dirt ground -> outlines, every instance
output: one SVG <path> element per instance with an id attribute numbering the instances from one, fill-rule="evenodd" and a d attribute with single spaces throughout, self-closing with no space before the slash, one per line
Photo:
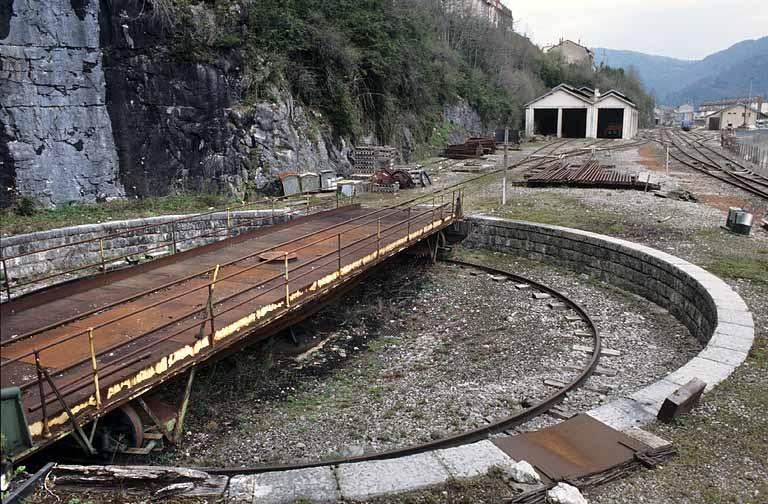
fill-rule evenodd
<path id="1" fill-rule="evenodd" d="M 282 343 L 270 353 L 255 352 L 204 370 L 197 378 L 216 393 L 198 392 L 182 449 L 159 456 L 154 462 L 198 465 L 252 463 L 293 459 L 306 460 L 392 447 L 440 437 L 514 411 L 523 399 L 540 391 L 542 377 L 551 377 L 572 357 L 564 351 L 561 321 L 513 290 L 480 275 L 441 265 L 431 268 L 405 262 L 396 279 L 382 278 L 366 283 L 354 301 L 334 307 L 304 326 L 299 336 L 325 342 L 320 350 L 307 356 L 285 355 Z M 621 481 L 586 492 L 591 503 L 768 503 L 768 232 L 756 226 L 750 237 L 732 235 L 721 228 L 728 207 L 737 204 L 764 214 L 768 203 L 673 162 L 667 175 L 662 151 L 651 144 L 611 155 L 611 162 L 625 170 L 651 170 L 667 193 L 674 188 L 691 192 L 699 202 L 657 197 L 652 192 L 510 187 L 508 206 L 500 207 L 500 176 L 473 183 L 465 205 L 466 211 L 568 226 L 620 237 L 663 250 L 706 268 L 724 279 L 745 299 L 755 318 L 757 339 L 746 363 L 705 397 L 695 412 L 672 425 L 653 425 L 650 430 L 674 443 L 681 455 L 657 470 L 639 472 Z M 578 275 L 505 256 L 459 252 L 462 256 L 539 278 L 584 304 L 588 311 L 600 314 L 600 327 L 612 345 L 626 344 L 630 333 L 640 349 L 653 350 L 637 359 L 657 358 L 646 374 L 632 374 L 637 365 L 631 359 L 614 364 L 621 371 L 616 395 L 643 384 L 682 364 L 697 350 L 686 331 L 664 311 L 646 301 Z M 512 494 L 499 477 L 492 475 L 415 494 L 378 499 L 376 503 L 425 502 L 499 502 Z M 535 348 L 525 339 L 526 311 L 552 317 L 541 328 L 546 337 Z M 573 401 L 573 409 L 584 409 L 607 399 L 595 393 Z M 437 184 L 448 184 L 467 176 L 445 172 L 438 175 Z M 83 498 L 119 502 L 128 501 L 115 495 Z M 532 373 L 531 381 L 516 383 L 511 375 Z M 356 435 L 349 425 L 369 415 Z M 510 179 L 522 181 L 523 170 L 511 170 Z M 42 491 L 38 502 L 59 502 Z M 429 389 L 417 386 L 422 378 L 430 382 Z M 501 293 L 511 302 L 496 304 Z M 74 495 L 60 493 L 64 503 Z M 622 314 L 613 326 L 611 315 Z M 461 377 L 449 373 L 459 367 Z M 493 331 L 503 326 L 503 336 Z"/>

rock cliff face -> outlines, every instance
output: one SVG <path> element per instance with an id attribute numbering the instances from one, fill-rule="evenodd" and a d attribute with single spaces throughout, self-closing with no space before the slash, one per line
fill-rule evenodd
<path id="1" fill-rule="evenodd" d="M 7 187 L 14 185 L 20 193 L 33 196 L 42 203 L 49 206 L 74 201 L 93 201 L 97 199 L 120 196 L 124 193 L 118 178 L 118 162 L 110 121 L 105 103 L 105 89 L 101 52 L 99 48 L 98 3 L 87 0 L 0 0 L 0 93 L 2 100 L 0 111 L 0 158 L 2 169 L 3 199 L 8 197 Z"/>
<path id="2" fill-rule="evenodd" d="M 144 3 L 128 0 L 102 0 L 101 21 L 101 45 L 104 51 L 108 111 L 111 118 L 119 157 L 121 180 L 130 196 L 162 195 L 172 191 L 213 191 L 241 195 L 248 186 L 261 187 L 281 171 L 315 171 L 332 167 L 342 172 L 349 167 L 343 140 L 333 144 L 329 131 L 323 131 L 321 119 L 314 119 L 285 92 L 273 88 L 270 100 L 246 104 L 243 65 L 238 54 L 213 54 L 209 63 L 192 62 L 172 50 L 170 36 L 158 18 L 146 14 Z"/>
<path id="3" fill-rule="evenodd" d="M 472 108 L 466 100 L 461 99 L 457 103 L 445 106 L 443 112 L 443 120 L 451 124 L 455 127 L 448 136 L 448 143 L 453 144 L 461 143 L 465 140 L 467 136 L 479 136 L 489 132 L 484 131 L 481 119 L 477 112 Z"/>
<path id="4" fill-rule="evenodd" d="M 350 168 L 345 140 L 333 138 L 321 120 L 299 106 L 288 93 L 274 88 L 269 100 L 244 105 L 242 75 L 237 57 L 219 57 L 203 64 L 186 61 L 169 51 L 169 35 L 157 18 L 146 13 L 152 2 L 121 0 L 0 0 L 0 45 L 3 106 L 0 112 L 0 182 L 3 186 L 0 204 L 8 204 L 8 187 L 32 197 L 47 207 L 74 201 L 94 201 L 111 197 L 161 195 L 184 190 L 225 192 L 241 196 L 247 188 L 262 187 L 279 172 L 284 170 L 305 171 L 333 168 L 343 172 Z"/>
<path id="5" fill-rule="evenodd" d="M 241 197 L 248 191 L 263 188 L 282 171 L 315 171 L 331 168 L 343 174 L 350 170 L 351 141 L 334 135 L 324 118 L 317 112 L 303 108 L 287 91 L 273 87 L 256 96 L 253 91 L 254 75 L 247 75 L 245 55 L 236 50 L 208 46 L 202 58 L 179 52 L 177 29 L 195 30 L 197 20 L 171 28 L 149 0 L 0 0 L 0 93 L 3 102 L 0 111 L 0 206 L 8 205 L 11 192 L 29 196 L 48 207 L 75 201 L 94 201 L 123 196 L 147 196 L 189 191 L 221 192 Z M 480 117 L 465 101 L 444 110 L 444 119 L 457 125 L 455 143 L 466 135 L 481 133 Z M 406 162 L 416 147 L 411 131 L 405 127 L 391 141 L 400 147 Z"/>

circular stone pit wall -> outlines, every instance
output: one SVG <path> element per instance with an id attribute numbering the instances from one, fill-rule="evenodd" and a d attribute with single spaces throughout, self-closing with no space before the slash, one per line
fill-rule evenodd
<path id="1" fill-rule="evenodd" d="M 609 284 L 646 298 L 667 310 L 682 322 L 697 339 L 707 346 L 702 352 L 680 369 L 628 396 L 591 410 L 590 414 L 616 428 L 624 429 L 643 425 L 653 420 L 666 397 L 695 376 L 706 382 L 708 390 L 729 376 L 746 358 L 754 339 L 753 319 L 744 301 L 723 281 L 699 267 L 674 256 L 646 246 L 607 236 L 569 228 L 483 216 L 471 216 L 462 221 L 468 234 L 464 246 L 482 248 L 542 261 L 594 276 Z"/>
<path id="2" fill-rule="evenodd" d="M 170 215 L 74 226 L 2 238 L 2 257 L 11 258 L 5 260 L 11 280 L 22 280 L 65 271 L 89 264 L 98 264 L 100 260 L 99 238 L 103 238 L 104 253 L 107 259 L 143 253 L 150 249 L 154 252 L 161 252 L 163 244 L 170 249 L 172 242 L 172 222 L 177 221 L 175 232 L 179 250 L 186 250 L 226 238 L 223 232 L 227 226 L 227 216 L 226 211 L 199 215 Z M 272 215 L 271 209 L 230 212 L 233 236 L 271 225 Z M 283 223 L 291 218 L 289 210 L 281 209 L 274 212 L 274 223 Z M 14 258 L 21 254 L 26 254 L 38 250 L 44 251 Z M 78 243 L 86 240 L 95 240 L 83 243 Z"/>

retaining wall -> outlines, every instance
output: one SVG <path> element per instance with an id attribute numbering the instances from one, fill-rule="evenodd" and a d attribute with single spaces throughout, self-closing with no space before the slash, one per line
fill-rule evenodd
<path id="1" fill-rule="evenodd" d="M 754 339 L 753 319 L 746 304 L 726 283 L 701 268 L 681 259 L 649 247 L 619 239 L 575 229 L 483 216 L 473 216 L 464 220 L 469 235 L 464 246 L 483 248 L 552 263 L 574 271 L 590 274 L 609 284 L 642 296 L 666 309 L 685 325 L 696 338 L 706 346 L 700 354 L 675 372 L 629 396 L 594 409 L 589 413 L 614 427 L 622 429 L 644 424 L 654 419 L 664 399 L 671 393 L 695 376 L 707 382 L 707 391 L 729 376 L 746 358 Z"/>
<path id="2" fill-rule="evenodd" d="M 14 281 L 22 281 L 72 269 L 89 264 L 100 264 L 100 248 L 102 244 L 107 263 L 111 262 L 110 258 L 118 258 L 128 255 L 141 255 L 147 253 L 159 254 L 172 251 L 174 233 L 178 250 L 186 250 L 226 238 L 227 220 L 226 211 L 200 215 L 170 215 L 75 226 L 2 238 L 1 249 L 13 288 Z M 274 211 L 274 220 L 272 210 L 256 210 L 232 212 L 230 220 L 232 236 L 277 223 L 287 222 L 293 214 L 288 208 Z M 20 254 L 67 245 L 73 245 L 14 258 Z M 74 243 L 91 239 L 95 240 L 85 243 Z M 172 222 L 184 218 L 182 222 Z"/>

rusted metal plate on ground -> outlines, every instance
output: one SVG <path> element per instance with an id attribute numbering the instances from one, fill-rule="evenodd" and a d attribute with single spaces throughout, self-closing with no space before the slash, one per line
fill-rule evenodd
<path id="1" fill-rule="evenodd" d="M 635 453 L 650 450 L 648 446 L 628 436 L 585 414 L 581 414 L 556 425 L 533 432 L 493 440 L 494 444 L 515 460 L 526 460 L 553 482 L 580 477 L 604 471 L 633 459 Z"/>

